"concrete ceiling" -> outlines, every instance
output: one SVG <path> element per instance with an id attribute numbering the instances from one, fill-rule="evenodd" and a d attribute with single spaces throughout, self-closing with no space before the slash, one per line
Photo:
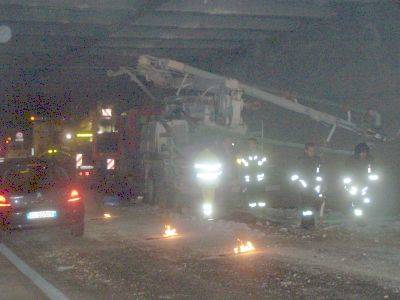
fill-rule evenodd
<path id="1" fill-rule="evenodd" d="M 7 82 L 14 86 L 16 81 L 23 82 L 24 87 L 35 82 L 42 87 L 46 85 L 47 91 L 56 89 L 61 85 L 73 82 L 76 87 L 91 89 L 94 84 L 93 80 L 105 79 L 105 70 L 111 67 L 133 64 L 138 55 L 143 54 L 174 58 L 190 63 L 201 61 L 218 62 L 220 58 L 237 57 L 261 45 L 287 40 L 291 35 L 303 39 L 302 34 L 311 28 L 318 28 L 322 33 L 324 26 L 338 19 L 338 12 L 342 5 L 357 5 L 380 1 L 334 0 L 170 0 L 41 0 L 0 0 L 0 25 L 6 25 L 11 28 L 12 38 L 6 43 L 0 43 L 0 75 L 3 83 Z"/>
<path id="2" fill-rule="evenodd" d="M 62 66 L 74 68 L 78 65 L 89 69 L 93 66 L 126 63 L 135 55 L 143 53 L 150 53 L 155 55 L 180 57 L 191 56 L 211 50 L 210 54 L 218 53 L 223 54 L 253 47 L 256 43 L 270 39 L 301 29 L 304 24 L 310 22 L 317 23 L 329 18 L 335 17 L 336 11 L 325 1 L 309 1 L 237 0 L 173 0 L 169 1 L 149 0 L 30 0 L 0 0 L 0 25 L 6 25 L 11 28 L 13 37 L 7 44 L 0 44 L 0 61 L 3 66 L 9 65 L 27 68 L 32 67 L 46 69 Z"/>

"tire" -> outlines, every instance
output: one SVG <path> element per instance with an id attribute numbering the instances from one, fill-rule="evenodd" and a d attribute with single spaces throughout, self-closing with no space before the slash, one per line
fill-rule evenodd
<path id="1" fill-rule="evenodd" d="M 84 234 L 85 229 L 85 225 L 84 221 L 80 221 L 79 223 L 70 226 L 70 232 L 73 237 L 82 237 Z"/>
<path id="2" fill-rule="evenodd" d="M 156 197 L 155 194 L 155 181 L 153 176 L 152 176 L 148 178 L 146 186 L 145 201 L 148 204 L 155 204 Z"/>
<path id="3" fill-rule="evenodd" d="M 0 232 L 0 243 L 1 243 L 5 241 L 10 240 L 10 238 L 12 231 L 9 229 L 1 229 Z"/>
<path id="4" fill-rule="evenodd" d="M 314 227 L 315 227 L 315 218 L 305 219 L 306 218 L 301 218 L 301 227 L 305 229 L 310 229 Z"/>

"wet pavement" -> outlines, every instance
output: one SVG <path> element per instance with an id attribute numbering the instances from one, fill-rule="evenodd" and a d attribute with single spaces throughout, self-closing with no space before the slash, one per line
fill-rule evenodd
<path id="1" fill-rule="evenodd" d="M 33 300 L 46 299 L 42 292 L 27 278 L 14 266 L 7 260 L 4 256 L 0 255 L 0 299 L 13 299 L 18 300 L 22 299 L 27 300 Z"/>

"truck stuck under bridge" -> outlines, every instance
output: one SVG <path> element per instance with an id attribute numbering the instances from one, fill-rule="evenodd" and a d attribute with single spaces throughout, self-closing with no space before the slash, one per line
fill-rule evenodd
<path id="1" fill-rule="evenodd" d="M 367 136 L 368 130 L 351 122 L 314 109 L 293 101 L 241 83 L 236 80 L 227 78 L 194 68 L 179 62 L 147 56 L 140 56 L 135 70 L 123 66 L 117 71 L 108 70 L 107 75 L 111 77 L 126 75 L 142 89 L 148 97 L 151 104 L 163 107 L 163 111 L 143 126 L 141 145 L 142 158 L 140 163 L 143 169 L 145 186 L 143 192 L 150 203 L 159 203 L 169 199 L 170 204 L 185 199 L 184 204 L 194 205 L 188 199 L 199 198 L 199 190 L 193 176 L 193 162 L 195 157 L 202 149 L 209 148 L 216 140 L 220 142 L 226 138 L 234 140 L 237 148 L 244 147 L 243 142 L 250 136 L 257 137 L 268 150 L 268 154 L 273 163 L 270 170 L 272 180 L 268 184 L 266 191 L 275 191 L 270 197 L 280 204 L 289 205 L 295 199 L 282 201 L 282 198 L 287 198 L 287 174 L 293 161 L 289 157 L 294 157 L 304 145 L 270 139 L 264 136 L 263 131 L 252 132 L 248 125 L 253 121 L 250 113 L 246 118 L 243 113 L 244 108 L 252 102 L 259 100 L 308 117 L 315 121 L 332 126 L 324 145 L 328 145 L 336 129 L 341 129 L 355 135 Z M 334 156 L 347 156 L 352 152 L 326 147 L 321 147 L 330 169 L 338 171 Z M 138 78 L 142 77 L 156 85 L 169 91 L 164 99 L 158 99 Z M 385 138 L 378 134 L 368 137 L 380 141 Z M 176 93 L 171 93 L 169 89 L 175 89 Z"/>

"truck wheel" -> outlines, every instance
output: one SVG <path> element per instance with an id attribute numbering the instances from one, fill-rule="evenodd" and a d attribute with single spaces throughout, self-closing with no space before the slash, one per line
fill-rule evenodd
<path id="1" fill-rule="evenodd" d="M 314 227 L 315 225 L 315 218 L 301 218 L 301 227 L 305 229 L 310 229 Z"/>
<path id="2" fill-rule="evenodd" d="M 71 225 L 70 230 L 72 236 L 77 237 L 82 237 L 84 233 L 85 229 L 85 224 L 83 220 L 78 223 L 73 225 Z"/>
<path id="3" fill-rule="evenodd" d="M 153 177 L 150 177 L 147 182 L 146 187 L 145 202 L 148 204 L 154 204 L 155 202 L 155 181 Z"/>

